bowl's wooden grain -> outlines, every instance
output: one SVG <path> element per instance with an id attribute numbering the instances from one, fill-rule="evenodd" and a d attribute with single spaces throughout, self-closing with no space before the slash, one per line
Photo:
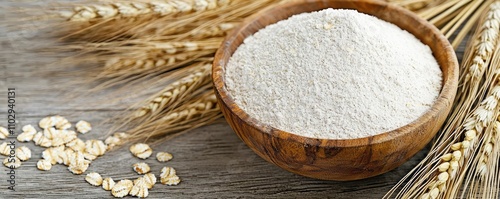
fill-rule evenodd
<path id="1" fill-rule="evenodd" d="M 313 178 L 332 180 L 353 180 L 367 178 L 387 172 L 397 167 L 406 161 L 425 146 L 437 132 L 444 122 L 451 108 L 457 88 L 458 80 L 458 63 L 453 49 L 445 37 L 433 26 L 410 12 L 398 7 L 377 1 L 337 0 L 301 0 L 264 10 L 246 19 L 242 25 L 231 33 L 225 40 L 215 56 L 213 68 L 213 82 L 220 107 L 226 119 L 233 129 L 242 140 L 261 157 L 288 171 Z M 384 20 L 390 22 L 411 33 L 431 48 L 443 72 L 443 84 L 439 97 L 429 111 L 412 123 L 392 131 L 369 137 L 356 139 L 340 140 L 316 139 L 299 136 L 274 128 L 249 116 L 236 105 L 226 89 L 224 82 L 224 69 L 229 59 L 246 37 L 256 32 L 265 26 L 287 18 L 295 14 L 320 10 L 327 8 L 334 8 L 355 9 L 360 12 L 372 15 Z"/>

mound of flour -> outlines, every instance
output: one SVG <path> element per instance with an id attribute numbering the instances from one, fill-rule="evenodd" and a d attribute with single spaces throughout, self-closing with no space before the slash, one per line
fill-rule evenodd
<path id="1" fill-rule="evenodd" d="M 429 109 L 439 94 L 441 87 L 442 73 L 429 47 L 420 42 L 416 37 L 392 24 L 368 15 L 352 10 L 325 9 L 321 11 L 296 15 L 275 24 L 270 25 L 247 38 L 230 59 L 225 72 L 227 90 L 239 106 L 252 117 L 266 124 L 291 133 L 307 137 L 329 139 L 348 139 L 366 137 L 395 129 L 415 120 Z"/>

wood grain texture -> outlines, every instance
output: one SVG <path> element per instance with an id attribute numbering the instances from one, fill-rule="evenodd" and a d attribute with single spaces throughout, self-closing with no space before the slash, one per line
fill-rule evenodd
<path id="1" fill-rule="evenodd" d="M 219 103 L 226 119 L 238 136 L 261 157 L 291 172 L 310 177 L 329 180 L 356 180 L 376 176 L 398 167 L 424 147 L 438 131 L 451 109 L 458 83 L 458 63 L 454 52 L 451 46 L 444 36 L 433 26 L 406 10 L 379 1 L 335 0 L 302 0 L 261 11 L 250 18 L 228 36 L 215 56 L 213 70 L 213 81 Z M 390 22 L 411 33 L 431 48 L 443 72 L 443 86 L 437 100 L 430 110 L 413 122 L 407 125 L 392 131 L 369 137 L 346 140 L 336 140 L 316 139 L 299 136 L 274 128 L 251 117 L 236 105 L 225 88 L 224 79 L 224 69 L 230 57 L 246 37 L 268 25 L 287 18 L 295 14 L 320 10 L 327 8 L 355 9 L 363 13 L 373 15 L 383 20 Z"/>
<path id="2" fill-rule="evenodd" d="M 169 151 L 175 156 L 172 161 L 160 164 L 152 159 L 146 160 L 154 173 L 158 174 L 163 166 L 173 166 L 183 181 L 177 186 L 156 185 L 150 192 L 150 198 L 319 198 L 350 199 L 354 198 L 371 199 L 380 198 L 424 157 L 427 151 L 423 150 L 403 165 L 387 173 L 368 179 L 346 182 L 316 180 L 288 172 L 263 160 L 244 144 L 225 122 L 203 127 L 153 147 L 154 151 Z M 29 1 L 7 0 L 0 3 L 0 125 L 6 125 L 6 87 L 15 87 L 18 92 L 16 107 L 19 131 L 22 125 L 35 124 L 43 117 L 54 114 L 60 114 L 67 117 L 73 123 L 81 119 L 87 120 L 94 125 L 94 130 L 83 136 L 83 139 L 100 139 L 105 137 L 101 134 L 110 126 L 100 122 L 123 110 L 135 101 L 130 100 L 111 105 L 107 103 L 94 103 L 104 97 L 102 95 L 80 96 L 76 99 L 68 101 L 63 98 L 64 94 L 92 88 L 88 85 L 66 88 L 66 81 L 85 78 L 75 76 L 63 77 L 43 77 L 39 72 L 45 64 L 58 60 L 51 57 L 29 51 L 34 47 L 50 44 L 54 40 L 42 38 L 44 34 L 37 31 L 36 27 L 27 31 L 7 31 L 3 22 L 20 16 L 7 14 L 5 5 L 19 6 L 36 3 L 48 6 L 48 1 Z M 85 182 L 83 175 L 72 175 L 65 166 L 55 165 L 50 172 L 36 170 L 36 163 L 41 157 L 42 148 L 29 143 L 17 146 L 28 146 L 32 151 L 33 157 L 16 170 L 16 193 L 7 189 L 8 169 L 0 165 L 0 198 L 43 198 L 47 199 L 98 198 L 113 198 L 109 192 L 97 187 L 92 186 Z M 112 177 L 116 180 L 139 177 L 132 169 L 132 164 L 139 162 L 125 148 L 108 153 L 94 161 L 87 172 L 95 171 L 107 177 Z M 147 88 L 153 93 L 162 88 Z M 463 45 L 457 53 L 461 55 L 465 49 Z"/>

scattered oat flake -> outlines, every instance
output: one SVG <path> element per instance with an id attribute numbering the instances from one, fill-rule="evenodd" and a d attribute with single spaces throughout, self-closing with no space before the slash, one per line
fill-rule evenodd
<path id="1" fill-rule="evenodd" d="M 52 127 L 50 127 L 48 128 L 43 130 L 43 136 L 49 139 L 53 139 L 54 136 L 52 135 L 55 133 L 56 129 Z"/>
<path id="2" fill-rule="evenodd" d="M 148 190 L 147 186 L 144 180 L 145 179 L 141 177 L 134 181 L 134 184 L 132 188 L 129 193 L 132 196 L 136 196 L 140 198 L 144 198 L 148 196 L 149 193 Z"/>
<path id="3" fill-rule="evenodd" d="M 7 129 L 4 127 L 0 127 L 0 139 L 2 139 L 2 140 L 7 138 L 9 136 L 9 132 L 8 129 Z"/>
<path id="4" fill-rule="evenodd" d="M 39 122 L 39 127 L 43 129 L 49 128 L 55 125 L 55 122 L 54 122 L 52 117 L 46 117 L 42 119 Z"/>
<path id="5" fill-rule="evenodd" d="M 52 139 L 51 144 L 53 146 L 63 146 L 65 144 L 63 139 L 59 137 L 55 137 L 57 138 Z"/>
<path id="6" fill-rule="evenodd" d="M 71 128 L 71 123 L 65 118 L 61 117 L 58 121 L 55 122 L 55 127 L 60 130 L 65 130 Z"/>
<path id="7" fill-rule="evenodd" d="M 50 139 L 43 137 L 40 142 L 39 146 L 41 146 L 47 148 L 52 146 L 52 143 Z"/>
<path id="8" fill-rule="evenodd" d="M 75 174 L 79 175 L 85 172 L 88 168 L 91 162 L 91 161 L 85 159 L 83 153 L 79 151 L 78 151 L 74 153 L 73 153 L 71 157 L 69 157 L 69 165 L 68 170 Z"/>
<path id="9" fill-rule="evenodd" d="M 131 153 L 137 157 L 142 159 L 146 159 L 146 158 L 150 157 L 153 151 L 152 150 L 149 146 L 149 145 L 143 143 L 139 143 L 131 146 L 130 149 Z"/>
<path id="10" fill-rule="evenodd" d="M 150 172 L 150 168 L 149 165 L 143 162 L 139 163 L 135 163 L 133 166 L 133 170 L 139 174 L 145 174 L 149 172 Z"/>
<path id="11" fill-rule="evenodd" d="M 152 173 L 147 173 L 149 174 L 145 174 L 143 177 L 147 187 L 150 189 L 154 186 L 155 183 L 156 185 L 157 180 L 156 176 Z"/>
<path id="12" fill-rule="evenodd" d="M 3 163 L 7 168 L 16 169 L 20 167 L 21 165 L 21 161 L 16 157 L 7 157 L 3 162 Z"/>
<path id="13" fill-rule="evenodd" d="M 112 195 L 115 197 L 121 198 L 129 194 L 129 193 L 133 186 L 133 182 L 130 180 L 122 180 L 120 181 L 114 185 L 111 191 Z"/>
<path id="14" fill-rule="evenodd" d="M 32 132 L 24 131 L 26 132 L 21 133 L 17 136 L 17 140 L 21 142 L 27 142 L 32 141 L 34 136 L 36 133 L 36 131 Z"/>
<path id="15" fill-rule="evenodd" d="M 162 168 L 160 176 L 161 183 L 167 185 L 175 185 L 179 184 L 181 180 L 180 179 L 176 174 L 176 170 L 174 168 L 170 167 L 165 167 L 163 168 Z"/>
<path id="16" fill-rule="evenodd" d="M 65 145 L 66 144 L 67 144 L 75 140 L 76 138 L 77 140 L 77 136 L 74 131 L 66 131 L 62 138 L 62 139 Z"/>
<path id="17" fill-rule="evenodd" d="M 105 178 L 102 183 L 102 187 L 103 189 L 108 191 L 112 190 L 112 189 L 116 183 L 114 181 L 111 177 L 107 177 L 109 178 Z"/>
<path id="18" fill-rule="evenodd" d="M 107 149 L 110 150 L 116 146 L 121 145 L 121 139 L 115 136 L 108 136 L 110 137 L 106 138 L 104 142 L 108 147 Z"/>
<path id="19" fill-rule="evenodd" d="M 16 157 L 20 159 L 22 161 L 26 161 L 30 159 L 31 157 L 31 151 L 28 147 L 24 146 L 22 146 L 16 149 Z"/>
<path id="20" fill-rule="evenodd" d="M 37 131 L 32 125 L 26 125 L 22 127 L 22 131 L 25 132 L 27 132 L 35 134 Z"/>
<path id="21" fill-rule="evenodd" d="M 79 175 L 83 173 L 88 169 L 90 162 L 91 161 L 86 160 L 84 160 L 88 162 L 86 162 L 82 164 L 74 165 L 69 164 L 71 165 L 69 165 L 68 170 L 72 172 L 74 174 Z"/>
<path id="22" fill-rule="evenodd" d="M 34 143 L 35 142 L 36 145 L 37 143 L 41 141 L 39 140 L 43 137 L 44 137 L 42 132 L 37 132 L 33 137 L 32 139 Z"/>
<path id="23" fill-rule="evenodd" d="M 77 138 L 65 144 L 67 148 L 68 147 L 72 149 L 72 150 L 77 151 L 84 152 L 86 148 L 85 141 L 84 143 L 81 139 Z"/>
<path id="24" fill-rule="evenodd" d="M 38 169 L 43 171 L 47 171 L 51 169 L 52 165 L 50 161 L 45 159 L 42 159 L 37 162 L 37 167 Z"/>
<path id="25" fill-rule="evenodd" d="M 86 121 L 80 120 L 82 121 L 77 122 L 75 126 L 77 131 L 83 134 L 88 133 L 92 128 L 90 123 Z"/>
<path id="26" fill-rule="evenodd" d="M 109 136 L 109 137 L 105 139 L 104 143 L 108 145 L 113 144 L 119 144 L 120 142 L 120 138 L 113 136 Z"/>
<path id="27" fill-rule="evenodd" d="M 98 157 L 94 155 L 86 152 L 83 153 L 85 159 L 92 161 L 96 159 Z"/>
<path id="28" fill-rule="evenodd" d="M 63 160 L 63 164 L 67 166 L 71 165 L 70 164 L 70 161 L 72 157 L 73 157 L 75 152 L 70 148 L 66 148 L 63 153 L 60 154 L 61 159 Z"/>
<path id="29" fill-rule="evenodd" d="M 85 143 L 85 148 L 88 153 L 95 156 L 99 156 L 104 155 L 105 151 L 106 153 L 107 147 L 105 143 L 104 145 L 104 142 L 100 140 L 87 140 Z"/>
<path id="30" fill-rule="evenodd" d="M 42 158 L 50 161 L 52 165 L 56 164 L 57 163 L 63 163 L 64 160 L 61 157 L 61 153 L 64 153 L 64 146 L 60 146 L 58 147 L 52 147 L 48 148 L 42 152 Z"/>
<path id="31" fill-rule="evenodd" d="M 5 155 L 6 156 L 10 154 L 10 147 L 9 147 L 7 142 L 2 142 L 4 143 L 0 144 L 0 153 L 1 155 Z"/>
<path id="32" fill-rule="evenodd" d="M 158 152 L 156 155 L 157 160 L 160 162 L 166 162 L 172 159 L 173 158 L 172 154 L 171 154 L 167 152 Z"/>
<path id="33" fill-rule="evenodd" d="M 113 134 L 113 136 L 118 138 L 121 139 L 125 139 L 129 138 L 130 135 L 126 133 L 122 132 L 117 132 Z"/>
<path id="34" fill-rule="evenodd" d="M 94 186 L 101 186 L 103 182 L 103 177 L 102 179 L 101 175 L 95 172 L 91 172 L 86 175 L 85 180 L 90 184 Z"/>

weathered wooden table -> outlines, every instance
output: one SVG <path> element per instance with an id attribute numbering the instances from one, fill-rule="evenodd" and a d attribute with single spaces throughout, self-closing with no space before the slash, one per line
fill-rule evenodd
<path id="1" fill-rule="evenodd" d="M 425 156 L 426 150 L 422 151 L 402 166 L 388 173 L 368 179 L 349 182 L 338 182 L 317 180 L 295 175 L 279 168 L 261 159 L 240 140 L 226 123 L 222 122 L 197 129 L 154 147 L 154 151 L 168 151 L 174 155 L 174 159 L 166 163 L 159 163 L 153 157 L 144 161 L 148 162 L 157 176 L 163 166 L 173 166 L 183 181 L 177 186 L 169 186 L 158 184 L 150 191 L 149 198 L 380 198 L 401 178 Z M 104 139 L 103 133 L 110 125 L 100 123 L 114 114 L 124 110 L 131 102 L 124 101 L 120 103 L 111 105 L 104 103 L 89 103 L 99 101 L 99 95 L 83 95 L 69 101 L 62 97 L 76 90 L 90 89 L 87 84 L 68 88 L 65 83 L 72 78 L 80 77 L 62 76 L 55 73 L 53 77 L 36 72 L 40 67 L 55 60 L 49 56 L 42 56 L 29 50 L 48 41 L 41 39 L 36 28 L 23 31 L 9 32 L 0 22 L 0 114 L 0 126 L 7 125 L 7 88 L 16 88 L 15 108 L 18 134 L 23 125 L 29 124 L 36 125 L 41 118 L 50 115 L 61 114 L 73 123 L 84 118 L 95 126 L 91 132 L 80 137 L 84 139 Z M 32 149 L 32 158 L 15 171 L 15 192 L 8 189 L 9 170 L 1 165 L 0 174 L 0 198 L 112 198 L 110 192 L 98 187 L 93 187 L 84 180 L 85 175 L 72 175 L 64 165 L 56 165 L 49 171 L 41 171 L 36 168 L 36 163 L 41 157 L 42 148 L 31 143 L 17 143 L 17 147 L 24 145 Z M 134 179 L 139 176 L 132 169 L 131 164 L 141 161 L 130 154 L 127 146 L 119 150 L 110 152 L 93 161 L 87 172 L 97 171 L 104 177 L 111 177 L 116 180 L 127 178 Z M 0 9 L 0 21 L 12 21 L 11 16 L 4 15 L 5 11 Z M 0 6 L 9 3 L 1 1 Z M 458 49 L 459 55 L 464 49 Z"/>

